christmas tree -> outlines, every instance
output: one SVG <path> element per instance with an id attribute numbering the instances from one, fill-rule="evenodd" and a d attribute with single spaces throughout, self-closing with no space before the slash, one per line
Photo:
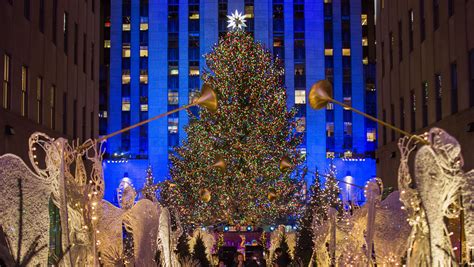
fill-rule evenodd
<path id="1" fill-rule="evenodd" d="M 182 233 L 180 237 L 178 238 L 178 242 L 176 248 L 176 254 L 177 254 L 180 261 L 191 255 L 189 246 L 188 241 L 188 237 L 186 233 Z"/>
<path id="2" fill-rule="evenodd" d="M 146 170 L 146 178 L 145 183 L 142 190 L 142 198 L 152 200 L 150 201 L 155 201 L 157 200 L 156 195 L 156 191 L 158 188 L 158 186 L 154 184 L 154 179 L 151 165 L 149 165 Z"/>
<path id="3" fill-rule="evenodd" d="M 343 207 L 342 202 L 340 196 L 341 191 L 338 184 L 336 167 L 334 163 L 332 158 L 331 158 L 328 172 L 326 176 L 323 193 L 325 200 L 326 198 L 324 210 L 327 216 L 328 209 L 331 207 L 337 210 L 339 215 L 342 215 L 343 211 Z"/>
<path id="4" fill-rule="evenodd" d="M 313 250 L 313 231 L 312 227 L 313 217 L 313 210 L 309 203 L 306 207 L 303 214 L 299 221 L 299 230 L 297 234 L 297 239 L 295 249 L 295 259 L 299 259 L 304 265 L 304 266 L 308 266 L 312 256 Z"/>
<path id="5" fill-rule="evenodd" d="M 201 108 L 198 118 L 191 115 L 189 124 L 186 128 L 187 138 L 171 157 L 171 182 L 160 193 L 164 203 L 177 209 L 185 223 L 205 225 L 220 223 L 251 225 L 271 224 L 276 218 L 285 218 L 298 210 L 299 199 L 294 194 L 299 192 L 300 182 L 296 175 L 291 175 L 292 169 L 282 172 L 279 168 L 279 161 L 286 156 L 294 167 L 302 161 L 298 148 L 302 138 L 296 134 L 295 110 L 287 111 L 285 87 L 282 81 L 283 73 L 281 62 L 259 44 L 254 42 L 253 37 L 241 30 L 235 30 L 226 34 L 206 57 L 208 70 L 203 73 L 202 79 L 215 90 L 218 97 L 218 110 L 215 114 Z M 224 173 L 209 167 L 219 157 L 223 158 L 227 165 Z"/>
<path id="6" fill-rule="evenodd" d="M 207 257 L 206 248 L 203 241 L 202 236 L 199 234 L 196 238 L 196 242 L 193 248 L 193 257 L 200 262 L 201 266 L 202 267 L 209 267 L 210 265 L 209 261 Z"/>

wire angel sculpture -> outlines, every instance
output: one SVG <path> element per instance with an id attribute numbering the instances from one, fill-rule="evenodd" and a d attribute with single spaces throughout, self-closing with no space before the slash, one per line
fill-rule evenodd
<path id="1" fill-rule="evenodd" d="M 460 146 L 457 140 L 441 129 L 433 127 L 424 137 L 429 141 L 430 145 L 421 146 L 415 155 L 414 168 L 414 179 L 410 176 L 409 162 L 409 156 L 416 148 L 416 144 L 413 138 L 403 137 L 398 144 L 401 155 L 401 160 L 398 175 L 399 188 L 401 192 L 400 197 L 408 213 L 409 223 L 413 228 L 408 240 L 407 265 L 417 264 L 417 266 L 453 266 L 457 265 L 451 242 L 444 218 L 458 218 L 461 208 L 460 195 L 472 195 L 473 188 L 466 186 L 472 180 L 473 174 L 472 170 L 468 173 L 464 173 L 462 169 L 463 163 Z M 467 217 L 472 216 L 472 210 L 466 210 Z M 467 223 L 467 227 L 466 234 L 473 229 Z M 471 239 L 468 233 L 467 240 Z"/>

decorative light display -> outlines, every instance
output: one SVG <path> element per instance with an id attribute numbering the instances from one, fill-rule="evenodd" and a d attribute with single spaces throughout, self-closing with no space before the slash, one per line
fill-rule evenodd
<path id="1" fill-rule="evenodd" d="M 203 81 L 214 89 L 219 100 L 217 112 L 211 113 L 204 109 L 200 110 L 199 118 L 191 117 L 189 125 L 186 127 L 187 139 L 182 146 L 175 149 L 175 154 L 171 155 L 171 183 L 175 187 L 163 186 L 161 194 L 166 205 L 176 208 L 185 223 L 199 225 L 211 225 L 219 223 L 228 223 L 232 225 L 257 225 L 271 224 L 274 220 L 293 214 L 298 210 L 299 201 L 295 195 L 300 189 L 300 179 L 291 175 L 291 171 L 303 161 L 297 148 L 301 142 L 301 138 L 296 132 L 295 110 L 288 111 L 286 105 L 286 94 L 282 79 L 284 71 L 280 61 L 276 59 L 248 34 L 242 31 L 232 31 L 222 38 L 209 54 L 205 55 L 209 71 L 203 74 Z M 226 170 L 222 172 L 214 168 L 206 168 L 214 163 L 219 155 L 227 164 Z M 286 156 L 292 165 L 290 169 L 283 172 L 279 169 L 280 159 Z M 202 199 L 204 188 L 213 196 L 207 202 L 207 195 Z"/>

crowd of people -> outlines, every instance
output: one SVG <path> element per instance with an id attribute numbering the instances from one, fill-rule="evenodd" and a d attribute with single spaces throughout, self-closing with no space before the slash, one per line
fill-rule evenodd
<path id="1" fill-rule="evenodd" d="M 235 254 L 233 262 L 229 265 L 222 258 L 219 262 L 218 267 L 267 267 L 266 261 L 263 257 L 262 253 L 253 252 L 251 256 L 246 259 L 242 253 L 239 252 Z M 288 267 L 291 261 L 291 257 L 280 248 L 275 249 L 275 256 L 271 266 L 268 267 Z"/>

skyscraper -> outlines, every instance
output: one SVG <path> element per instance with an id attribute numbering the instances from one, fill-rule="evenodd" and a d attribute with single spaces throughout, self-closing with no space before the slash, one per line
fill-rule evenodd
<path id="1" fill-rule="evenodd" d="M 377 8 L 377 45 L 377 57 L 378 61 L 377 72 L 379 93 L 378 98 L 378 113 L 380 118 L 408 132 L 421 134 L 434 127 L 442 128 L 457 139 L 462 147 L 465 170 L 474 169 L 474 155 L 470 152 L 474 144 L 474 37 L 470 30 L 474 8 L 474 1 L 462 1 L 416 0 L 398 4 L 393 1 L 381 1 Z M 397 145 L 399 134 L 388 129 L 380 128 L 381 134 L 379 142 L 377 174 L 387 178 L 386 183 L 395 184 L 400 156 Z"/>
<path id="2" fill-rule="evenodd" d="M 99 107 L 98 103 L 99 89 L 99 61 L 95 59 L 99 54 L 100 12 L 99 1 L 63 1 L 53 0 L 19 1 L 8 0 L 0 2 L 0 71 L 2 79 L 0 98 L 0 154 L 11 153 L 19 155 L 28 163 L 28 139 L 34 131 L 44 132 L 52 137 L 64 137 L 70 140 L 84 140 L 97 137 L 98 127 L 97 115 Z"/>
<path id="3" fill-rule="evenodd" d="M 329 104 L 326 110 L 312 110 L 306 104 L 306 97 L 312 84 L 320 79 L 329 79 L 334 85 L 334 98 L 370 114 L 375 114 L 375 65 L 374 40 L 373 1 L 359 0 L 297 0 L 293 1 L 273 0 L 191 0 L 187 1 L 167 0 L 124 0 L 111 2 L 110 17 L 103 23 L 110 32 L 110 40 L 104 40 L 104 44 L 110 44 L 110 87 L 107 96 L 108 108 L 100 113 L 106 115 L 108 133 L 187 104 L 198 94 L 201 84 L 200 75 L 205 65 L 203 54 L 209 52 L 220 36 L 227 31 L 227 16 L 236 10 L 246 15 L 247 31 L 283 61 L 285 68 L 285 84 L 287 88 L 288 106 L 298 108 L 298 131 L 305 135 L 301 151 L 306 154 L 308 169 L 326 170 L 328 158 L 334 157 L 340 176 L 353 177 L 351 182 L 361 184 L 375 173 L 374 155 L 376 135 L 376 128 L 373 124 L 343 108 Z M 108 158 L 105 168 L 106 178 L 111 186 L 116 187 L 126 171 L 139 187 L 144 182 L 146 165 L 151 164 L 157 179 L 166 179 L 169 153 L 186 138 L 184 128 L 188 121 L 187 113 L 183 111 L 109 139 L 107 144 Z"/>

